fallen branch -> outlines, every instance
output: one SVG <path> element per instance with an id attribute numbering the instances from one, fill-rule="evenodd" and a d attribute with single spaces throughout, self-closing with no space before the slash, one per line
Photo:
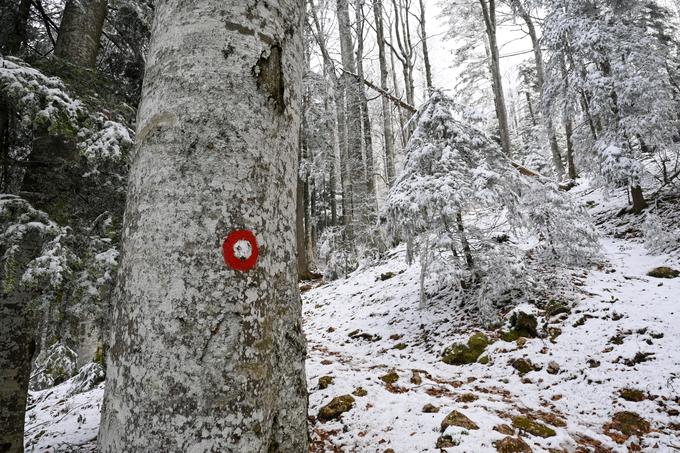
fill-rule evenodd
<path id="1" fill-rule="evenodd" d="M 537 178 L 541 180 L 549 181 L 549 179 L 540 174 L 535 171 L 531 170 L 516 162 L 511 160 L 510 162 L 512 166 L 518 170 L 522 175 Z M 574 180 L 569 180 L 558 183 L 559 190 L 564 191 L 568 191 L 577 185 Z"/>
<path id="2" fill-rule="evenodd" d="M 396 97 L 385 90 L 379 87 L 373 83 L 365 79 L 360 78 L 359 76 L 346 70 L 341 68 L 342 72 L 353 77 L 357 80 L 364 83 L 367 86 L 377 92 L 402 108 L 414 114 L 417 112 L 417 109 L 413 106 Z"/>

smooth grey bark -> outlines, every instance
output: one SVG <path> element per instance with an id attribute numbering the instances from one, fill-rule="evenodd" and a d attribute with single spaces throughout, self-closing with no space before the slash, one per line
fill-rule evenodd
<path id="1" fill-rule="evenodd" d="M 358 226 L 366 224 L 368 211 L 367 206 L 367 181 L 365 165 L 362 154 L 362 136 L 360 132 L 362 126 L 361 99 L 362 83 L 354 76 L 344 73 L 342 77 L 344 84 L 346 97 L 347 159 L 349 184 L 348 189 L 350 199 L 345 213 L 346 223 L 351 226 L 350 237 L 354 234 Z M 356 63 L 354 55 L 354 45 L 351 33 L 348 4 L 348 0 L 337 0 L 336 9 L 341 48 L 342 68 L 352 74 L 356 74 Z"/>
<path id="2" fill-rule="evenodd" d="M 55 55 L 77 66 L 88 68 L 94 68 L 99 50 L 104 21 L 106 16 L 108 0 L 68 0 L 65 5 L 61 21 L 55 49 Z"/>
<path id="3" fill-rule="evenodd" d="M 492 78 L 492 85 L 494 96 L 494 101 L 497 118 L 499 125 L 501 143 L 504 153 L 510 157 L 512 149 L 507 111 L 500 68 L 500 56 L 497 41 L 496 4 L 495 0 L 479 0 L 482 9 L 482 13 L 487 37 L 490 61 L 489 65 Z"/>
<path id="4" fill-rule="evenodd" d="M 387 178 L 388 185 L 390 188 L 396 178 L 395 159 L 395 149 L 391 107 L 387 98 L 382 95 L 381 100 L 383 123 L 383 130 L 386 166 Z M 388 78 L 389 77 L 385 51 L 385 40 L 383 20 L 383 9 L 382 0 L 373 0 L 373 6 L 380 73 L 380 85 L 383 90 L 389 92 Z"/>
<path id="5" fill-rule="evenodd" d="M 305 343 L 301 328 L 301 303 L 297 285 L 295 224 L 297 165 L 303 62 L 303 0 L 273 0 L 247 4 L 239 0 L 158 0 L 138 117 L 136 150 L 133 154 L 124 227 L 122 254 L 107 367 L 107 381 L 99 440 L 100 453 L 157 452 L 302 452 L 307 450 L 307 391 L 304 371 Z M 252 230 L 259 244 L 259 258 L 254 269 L 243 273 L 224 265 L 221 242 L 232 230 Z"/>
<path id="6" fill-rule="evenodd" d="M 24 43 L 26 36 L 26 28 L 31 6 L 30 0 L 0 0 L 0 53 L 6 55 L 13 55 L 18 53 Z"/>

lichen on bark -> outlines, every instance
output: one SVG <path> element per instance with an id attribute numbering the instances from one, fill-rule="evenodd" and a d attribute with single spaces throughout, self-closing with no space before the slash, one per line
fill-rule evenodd
<path id="1" fill-rule="evenodd" d="M 162 451 L 169 452 L 240 452 L 307 451 L 307 396 L 304 369 L 305 344 L 301 328 L 301 308 L 295 264 L 295 193 L 303 54 L 301 36 L 304 1 L 282 0 L 268 2 L 159 0 L 156 4 L 155 19 L 138 119 L 138 141 L 133 157 L 123 236 L 123 247 L 107 367 L 108 378 L 99 441 L 101 453 Z M 255 269 L 241 273 L 224 265 L 221 242 L 232 230 L 248 229 L 254 233 L 261 251 Z M 252 71 L 260 63 L 261 82 Z"/>

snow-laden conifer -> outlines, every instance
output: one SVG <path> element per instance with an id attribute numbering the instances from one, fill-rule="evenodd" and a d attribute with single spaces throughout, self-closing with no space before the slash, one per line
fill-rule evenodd
<path id="1" fill-rule="evenodd" d="M 588 215 L 554 184 L 542 177 L 524 176 L 487 136 L 453 117 L 454 102 L 438 90 L 420 110 L 416 129 L 409 143 L 403 171 L 388 196 L 383 214 L 384 225 L 391 235 L 406 242 L 408 261 L 418 257 L 421 265 L 421 305 L 425 304 L 425 279 L 432 274 L 437 274 L 439 282 L 453 283 L 466 294 L 466 300 L 478 304 L 482 315 L 489 319 L 493 316 L 492 304 L 523 296 L 527 298 L 543 287 L 540 267 L 587 263 L 597 254 L 597 238 Z"/>

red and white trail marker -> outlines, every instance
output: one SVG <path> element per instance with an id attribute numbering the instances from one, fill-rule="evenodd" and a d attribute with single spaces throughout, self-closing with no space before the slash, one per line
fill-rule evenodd
<path id="1" fill-rule="evenodd" d="M 255 267 L 258 258 L 259 252 L 257 241 L 254 234 L 248 230 L 237 230 L 230 233 L 225 239 L 223 243 L 223 252 L 225 264 L 235 270 L 243 272 L 247 272 Z"/>

